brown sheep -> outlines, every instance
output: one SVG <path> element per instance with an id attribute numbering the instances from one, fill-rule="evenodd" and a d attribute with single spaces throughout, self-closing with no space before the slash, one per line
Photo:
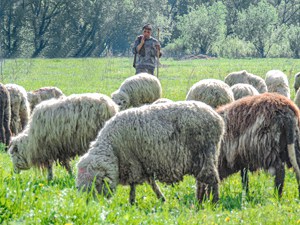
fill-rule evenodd
<path id="1" fill-rule="evenodd" d="M 298 184 L 299 196 L 300 194 L 300 171 L 299 167 L 300 161 L 299 138 L 299 130 L 300 116 L 297 106 L 289 99 L 277 93 L 265 93 L 260 95 L 246 97 L 224 106 L 217 109 L 217 112 L 223 117 L 225 124 L 225 134 L 222 141 L 220 151 L 218 168 L 220 179 L 223 179 L 232 174 L 241 171 L 243 186 L 248 192 L 248 179 L 247 172 L 262 169 L 275 172 L 275 186 L 278 190 L 279 195 L 281 196 L 284 183 L 285 172 L 284 165 L 292 166 L 296 174 Z"/>

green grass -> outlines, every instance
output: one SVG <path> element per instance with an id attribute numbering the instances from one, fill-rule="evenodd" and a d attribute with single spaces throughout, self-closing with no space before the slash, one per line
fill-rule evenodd
<path id="1" fill-rule="evenodd" d="M 242 194 L 241 181 L 239 174 L 233 175 L 220 184 L 220 202 L 215 206 L 208 202 L 199 207 L 195 197 L 195 181 L 193 177 L 186 176 L 183 182 L 170 186 L 159 183 L 159 184 L 168 201 L 161 204 L 147 183 L 137 187 L 137 205 L 132 206 L 128 203 L 129 193 L 129 188 L 125 186 L 119 186 L 112 198 L 108 199 L 98 195 L 96 200 L 92 200 L 88 194 L 77 192 L 74 178 L 69 176 L 65 170 L 59 166 L 54 167 L 54 181 L 48 184 L 46 174 L 33 169 L 16 174 L 12 173 L 12 164 L 7 153 L 0 151 L 0 224 L 164 224 L 300 224 L 300 204 L 295 175 L 291 170 L 287 170 L 283 195 L 281 199 L 274 193 L 273 184 L 274 178 L 263 172 L 258 172 L 250 175 L 250 195 L 247 197 Z M 32 90 L 45 86 L 57 86 L 67 95 L 74 93 L 93 92 L 100 92 L 108 95 L 117 89 L 124 79 L 134 74 L 132 66 L 132 59 L 124 58 L 114 58 L 96 59 L 90 58 L 88 59 L 29 59 L 7 60 L 2 65 L 0 77 L 2 83 L 16 83 L 23 86 L 27 90 Z M 209 60 L 178 61 L 162 59 L 163 66 L 159 71 L 159 75 L 163 88 L 163 97 L 175 100 L 184 100 L 188 89 L 196 82 L 205 78 L 223 79 L 230 72 L 245 69 L 250 72 L 263 77 L 268 70 L 279 69 L 287 74 L 291 87 L 293 83 L 295 74 L 300 71 L 300 60 L 288 59 L 259 59 L 227 60 L 223 59 Z M 76 165 L 78 158 L 72 161 L 74 173 L 76 173 Z M 292 99 L 295 95 L 293 88 L 291 88 Z"/>

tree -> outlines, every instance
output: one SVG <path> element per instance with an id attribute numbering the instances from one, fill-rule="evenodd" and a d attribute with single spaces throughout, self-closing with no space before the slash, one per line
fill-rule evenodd
<path id="1" fill-rule="evenodd" d="M 293 53 L 294 57 L 299 59 L 300 57 L 300 24 L 298 26 L 296 25 L 291 25 L 289 29 L 288 30 L 288 36 L 290 48 Z"/>
<path id="2" fill-rule="evenodd" d="M 276 28 L 277 26 L 278 16 L 275 8 L 264 0 L 255 5 L 250 5 L 248 9 L 238 14 L 237 33 L 239 37 L 247 41 L 250 41 L 255 47 L 257 51 L 258 56 L 265 58 L 273 43 L 279 38 L 280 32 L 278 32 Z"/>
<path id="3" fill-rule="evenodd" d="M 1 55 L 6 58 L 17 57 L 20 52 L 21 38 L 22 40 L 21 33 L 21 29 L 23 25 L 24 16 L 25 12 L 25 6 L 18 0 L 0 0 L 0 35 Z"/>
<path id="4" fill-rule="evenodd" d="M 178 28 L 181 33 L 181 39 L 185 40 L 186 46 L 190 49 L 192 53 L 197 54 L 207 54 L 212 46 L 218 39 L 223 38 L 226 32 L 226 23 L 225 19 L 226 13 L 226 8 L 221 2 L 217 2 L 210 6 L 201 5 L 195 9 L 191 9 L 189 13 L 179 18 Z"/>

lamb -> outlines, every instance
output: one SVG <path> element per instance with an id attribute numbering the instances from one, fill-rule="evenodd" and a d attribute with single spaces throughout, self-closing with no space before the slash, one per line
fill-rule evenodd
<path id="1" fill-rule="evenodd" d="M 252 85 L 243 83 L 238 83 L 232 86 L 231 85 L 231 89 L 234 95 L 234 99 L 237 100 L 244 97 L 249 96 L 258 95 L 259 93 Z"/>
<path id="2" fill-rule="evenodd" d="M 225 133 L 221 143 L 218 168 L 219 174 L 221 180 L 236 172 L 241 171 L 243 187 L 248 192 L 248 171 L 255 171 L 259 169 L 263 169 L 275 173 L 275 186 L 278 192 L 281 197 L 284 183 L 285 171 L 284 163 L 293 167 L 297 178 L 299 194 L 300 196 L 300 171 L 299 167 L 300 163 L 299 136 L 300 115 L 296 105 L 286 97 L 276 93 L 265 93 L 258 95 L 245 97 L 232 103 L 219 108 L 217 110 L 224 120 L 225 124 Z"/>
<path id="3" fill-rule="evenodd" d="M 299 89 L 300 85 L 300 73 L 299 71 L 296 75 L 295 73 L 294 86 L 293 84 L 295 91 L 296 93 L 298 89 Z"/>
<path id="4" fill-rule="evenodd" d="M 241 83 L 251 84 L 253 86 L 257 89 L 259 93 L 263 93 L 268 91 L 267 86 L 264 79 L 256 75 L 249 73 L 245 70 L 241 70 L 243 71 L 233 72 L 231 73 L 226 76 L 224 81 L 230 86 L 233 86 L 234 84 Z"/>
<path id="5" fill-rule="evenodd" d="M 59 88 L 55 87 L 43 87 L 41 88 L 27 93 L 27 97 L 30 104 L 31 112 L 32 112 L 36 105 L 45 100 L 48 100 L 52 98 L 57 98 L 64 97 L 64 95 L 62 91 Z"/>
<path id="6" fill-rule="evenodd" d="M 190 89 L 186 97 L 186 100 L 192 100 L 201 101 L 213 107 L 213 108 L 217 108 L 217 107 L 234 101 L 234 96 L 232 91 L 228 85 L 222 81 L 221 80 L 213 79 L 204 79 L 194 84 Z"/>
<path id="7" fill-rule="evenodd" d="M 87 94 L 74 94 L 61 99 L 51 99 L 43 102 L 36 106 L 31 117 L 28 125 L 22 133 L 13 138 L 10 146 L 9 151 L 13 164 L 15 172 L 20 172 L 20 170 L 26 170 L 32 167 L 36 167 L 44 169 L 48 168 L 48 180 L 50 181 L 53 177 L 52 166 L 53 162 L 57 161 L 63 165 L 71 175 L 72 171 L 68 161 L 78 155 L 83 155 L 87 150 L 90 142 L 96 138 L 97 134 L 107 120 L 117 113 L 118 107 L 110 98 L 105 95 L 94 93 Z"/>
<path id="8" fill-rule="evenodd" d="M 155 182 L 155 179 L 169 184 L 182 180 L 184 175 L 190 174 L 196 178 L 197 184 L 197 197 L 200 203 L 204 196 L 204 190 L 207 186 L 210 194 L 212 190 L 213 201 L 218 201 L 218 176 L 216 162 L 219 145 L 223 132 L 223 121 L 219 115 L 209 106 L 201 102 L 193 101 L 178 102 L 161 104 L 147 105 L 137 108 L 128 109 L 119 113 L 108 121 L 104 127 L 100 132 L 87 153 L 81 157 L 77 165 L 78 173 L 76 182 L 78 190 L 90 191 L 94 180 L 96 189 L 100 193 L 108 194 L 108 188 L 104 183 L 108 184 L 110 188 L 113 192 L 118 184 L 126 185 L 130 185 L 130 194 L 129 199 L 130 203 L 135 203 L 135 191 L 136 185 L 141 184 L 146 181 L 150 184 L 157 197 L 165 201 L 165 199 Z"/>
<path id="9" fill-rule="evenodd" d="M 289 83 L 287 77 L 282 71 L 278 70 L 271 70 L 266 73 L 265 81 L 269 92 L 275 92 L 283 95 L 287 97 L 288 98 L 290 98 L 290 94 Z"/>
<path id="10" fill-rule="evenodd" d="M 16 84 L 6 84 L 5 86 L 7 89 L 10 95 L 11 111 L 11 120 L 10 127 L 11 131 L 14 136 L 21 132 L 24 129 L 28 122 L 30 114 L 30 108 L 29 103 L 27 99 L 27 93 L 25 89 L 23 87 Z"/>
<path id="11" fill-rule="evenodd" d="M 11 136 L 10 124 L 11 116 L 10 96 L 8 91 L 6 87 L 1 82 L 0 84 L 0 129 L 1 127 L 0 134 L 0 142 L 6 145 L 5 150 L 8 145 L 9 145 Z"/>
<path id="12" fill-rule="evenodd" d="M 112 93 L 111 96 L 114 102 L 120 106 L 120 110 L 124 110 L 130 107 L 138 107 L 144 104 L 149 104 L 162 97 L 162 90 L 160 82 L 155 76 L 145 73 L 141 73 L 128 78 L 121 84 L 118 90 Z"/>

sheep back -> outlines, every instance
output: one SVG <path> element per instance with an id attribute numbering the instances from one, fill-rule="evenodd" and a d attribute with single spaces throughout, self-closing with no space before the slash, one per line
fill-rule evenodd
<path id="1" fill-rule="evenodd" d="M 231 102 L 234 101 L 234 96 L 232 91 L 228 85 L 224 82 L 220 80 L 214 79 L 204 79 L 194 84 L 190 89 L 186 97 L 186 100 L 192 100 L 201 101 L 215 108 L 217 107 Z"/>
<path id="2" fill-rule="evenodd" d="M 252 85 L 243 83 L 238 83 L 231 86 L 231 89 L 234 95 L 234 99 L 237 100 L 244 97 L 249 96 L 258 95 L 259 93 Z"/>
<path id="3" fill-rule="evenodd" d="M 241 71 L 233 72 L 227 75 L 224 80 L 229 86 L 233 86 L 234 84 L 241 83 L 251 84 L 253 86 L 257 89 L 259 93 L 263 93 L 268 91 L 267 86 L 264 79 L 256 75 L 250 73 L 245 70 L 243 70 Z"/>
<path id="4" fill-rule="evenodd" d="M 290 94 L 289 83 L 287 77 L 282 71 L 278 70 L 271 70 L 266 73 L 265 81 L 268 89 L 268 92 L 275 92 L 281 94 L 286 97 L 290 98 Z"/>
<path id="5" fill-rule="evenodd" d="M 121 110 L 126 109 L 130 107 L 138 107 L 144 104 L 149 104 L 162 97 L 162 90 L 160 82 L 155 76 L 145 73 L 140 73 L 140 74 L 132 76 L 126 79 L 120 86 L 118 90 L 111 94 L 112 99 L 119 105 Z"/>
<path id="6" fill-rule="evenodd" d="M 36 105 L 45 100 L 48 100 L 52 98 L 59 98 L 64 96 L 63 92 L 58 88 L 56 87 L 43 87 L 41 88 L 27 93 L 28 100 L 30 104 L 31 110 L 32 111 Z"/>

